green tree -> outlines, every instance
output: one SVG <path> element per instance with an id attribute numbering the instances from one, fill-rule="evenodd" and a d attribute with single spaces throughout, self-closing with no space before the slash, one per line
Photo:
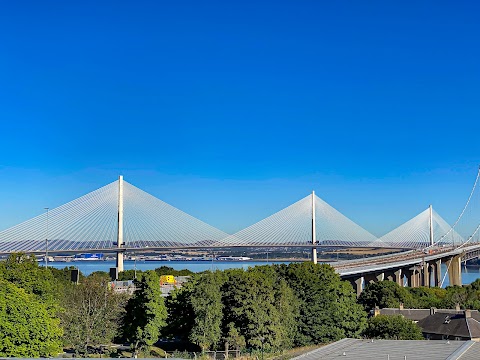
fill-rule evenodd
<path id="1" fill-rule="evenodd" d="M 238 351 L 242 350 L 246 345 L 245 338 L 240 333 L 233 322 L 230 322 L 226 327 L 227 331 L 225 339 L 226 345 L 225 347 L 227 352 L 230 346 L 234 348 Z"/>
<path id="2" fill-rule="evenodd" d="M 143 272 L 140 270 L 135 270 L 129 269 L 131 270 L 126 270 L 119 273 L 118 278 L 119 281 L 134 280 L 136 279 L 139 280 L 141 279 Z"/>
<path id="3" fill-rule="evenodd" d="M 292 263 L 287 266 L 278 266 L 277 270 L 286 280 L 300 301 L 300 313 L 298 323 L 298 329 L 295 341 L 296 345 L 304 345 L 335 341 L 345 337 L 358 337 L 366 325 L 366 315 L 361 306 L 356 303 L 356 296 L 350 283 L 341 280 L 339 276 L 331 266 L 323 264 L 319 265 L 308 262 L 302 263 Z"/>
<path id="4" fill-rule="evenodd" d="M 240 269 L 226 271 L 228 278 L 223 287 L 224 317 L 224 326 L 233 323 L 235 327 L 244 338 L 248 346 L 259 349 L 262 345 L 262 338 L 267 351 L 286 348 L 291 344 L 291 329 L 287 329 L 287 324 L 293 325 L 296 311 L 290 307 L 286 312 L 282 313 L 287 307 L 287 301 L 293 297 L 290 289 L 282 283 L 272 266 L 250 268 L 247 272 Z M 292 305 L 296 310 L 297 301 L 292 301 Z M 228 333 L 229 329 L 224 329 L 224 333 Z"/>
<path id="5" fill-rule="evenodd" d="M 370 318 L 367 323 L 367 327 L 364 332 L 363 335 L 368 338 L 399 340 L 422 340 L 423 338 L 420 327 L 416 324 L 400 315 L 378 315 L 378 316 Z"/>
<path id="6" fill-rule="evenodd" d="M 87 355 L 89 347 L 97 347 L 101 344 L 110 343 L 118 335 L 126 301 L 126 295 L 122 294 L 115 294 L 112 290 L 108 288 L 108 277 L 102 274 L 97 273 L 84 278 L 80 284 L 75 286 L 70 287 L 65 297 L 63 305 L 64 310 L 61 314 L 62 323 L 65 330 L 64 340 L 67 345 L 72 346 L 77 354 Z"/>
<path id="7" fill-rule="evenodd" d="M 4 280 L 0 280 L 0 356 L 11 357 L 43 357 L 56 356 L 61 350 L 61 342 L 62 330 L 59 325 L 59 320 L 51 315 L 46 306 L 33 295 L 28 293 L 23 289 L 18 288 L 13 284 Z"/>
<path id="8" fill-rule="evenodd" d="M 154 344 L 158 341 L 162 329 L 166 324 L 167 313 L 163 297 L 161 296 L 159 278 L 155 271 L 150 270 L 143 273 L 142 279 L 136 282 L 137 289 L 134 296 L 128 302 L 126 308 L 124 328 L 124 336 L 133 346 L 135 350 L 140 349 L 148 350 Z"/>
<path id="9" fill-rule="evenodd" d="M 374 283 L 368 284 L 358 299 L 358 303 L 364 306 L 365 310 L 369 311 L 373 309 L 377 306 L 380 308 L 398 308 L 401 302 L 405 307 L 410 308 L 415 306 L 413 297 L 409 291 L 405 288 L 400 287 L 397 283 L 390 281 L 381 281 Z"/>
<path id="10" fill-rule="evenodd" d="M 155 272 L 160 276 L 164 275 L 183 276 L 189 276 L 194 274 L 193 272 L 187 269 L 180 270 L 176 270 L 170 267 L 165 266 L 161 266 L 161 267 L 155 269 Z"/>
<path id="11" fill-rule="evenodd" d="M 182 288 L 177 288 L 172 291 L 166 299 L 165 303 L 166 305 L 168 315 L 165 328 L 162 331 L 162 335 L 169 338 L 174 338 L 185 341 L 189 339 L 190 334 L 194 325 L 194 313 L 191 301 L 191 295 L 195 286 L 193 281 L 189 281 L 183 284 Z"/>
<path id="12" fill-rule="evenodd" d="M 434 307 L 438 308 L 443 307 L 447 293 L 448 292 L 444 289 L 436 287 L 432 288 L 424 287 L 420 287 L 416 288 L 405 288 L 412 295 L 413 301 L 412 307 L 426 309 Z"/>
<path id="13" fill-rule="evenodd" d="M 55 312 L 57 303 L 56 299 L 59 292 L 59 288 L 58 283 L 50 270 L 39 266 L 35 257 L 22 253 L 14 253 L 9 256 L 5 262 L 0 262 L 0 278 L 1 278 L 13 283 L 27 292 L 39 296 L 48 305 L 49 311 Z"/>
<path id="14" fill-rule="evenodd" d="M 223 309 L 221 288 L 225 280 L 223 272 L 218 271 L 213 272 L 209 272 L 196 276 L 193 281 L 194 287 L 190 294 L 190 302 L 193 311 L 194 321 L 189 338 L 194 343 L 201 347 L 202 352 L 213 346 L 215 347 L 220 341 L 222 333 L 222 329 Z"/>

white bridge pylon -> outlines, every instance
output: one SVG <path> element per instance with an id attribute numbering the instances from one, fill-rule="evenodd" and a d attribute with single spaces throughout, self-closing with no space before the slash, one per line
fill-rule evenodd
<path id="1" fill-rule="evenodd" d="M 427 244 L 425 229 L 429 228 L 429 216 L 424 212 L 403 225 L 382 237 L 378 238 L 345 216 L 314 194 L 309 195 L 284 209 L 234 234 L 228 234 L 166 203 L 121 179 L 116 181 L 54 209 L 0 232 L 0 253 L 23 252 L 43 252 L 47 249 L 52 252 L 112 249 L 117 248 L 119 216 L 119 181 L 123 181 L 123 236 L 125 248 L 132 249 L 165 248 L 185 248 L 251 246 L 299 246 L 312 245 L 312 238 L 317 246 L 420 248 Z M 440 238 L 451 228 L 438 214 L 434 213 L 435 239 L 443 243 L 460 243 L 464 241 L 454 230 L 448 237 Z M 312 215 L 315 219 L 315 226 L 312 226 Z M 315 236 L 312 236 L 312 229 L 316 229 Z"/>
<path id="2" fill-rule="evenodd" d="M 193 217 L 145 192 L 123 180 L 118 180 L 114 182 L 48 212 L 0 232 L 0 252 L 40 252 L 45 251 L 47 238 L 49 251 L 65 251 L 116 248 L 118 221 L 119 181 L 123 181 L 123 210 L 124 216 L 123 231 L 125 246 L 132 248 L 163 247 L 193 247 L 208 246 L 228 236 L 228 234 Z"/>
<path id="3" fill-rule="evenodd" d="M 384 235 L 378 241 L 393 248 L 407 248 L 414 249 L 425 248 L 433 245 L 444 246 L 461 245 L 464 241 L 463 237 L 459 234 L 435 211 L 430 207 L 413 218 L 395 229 Z"/>
<path id="4" fill-rule="evenodd" d="M 315 217 L 316 245 L 321 246 L 338 246 L 367 247 L 377 240 L 375 236 L 342 214 L 313 193 L 282 210 L 222 240 L 218 245 L 229 246 L 277 246 L 312 245 L 312 196 L 315 196 Z"/>

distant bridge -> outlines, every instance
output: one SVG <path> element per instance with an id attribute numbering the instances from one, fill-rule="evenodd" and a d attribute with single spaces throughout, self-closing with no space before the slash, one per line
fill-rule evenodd
<path id="1" fill-rule="evenodd" d="M 123 254 L 128 251 L 138 252 L 171 249 L 203 249 L 249 247 L 303 247 L 312 249 L 312 261 L 317 262 L 316 248 L 327 247 L 413 249 L 425 249 L 436 252 L 434 256 L 447 258 L 461 253 L 465 256 L 474 256 L 474 251 L 455 250 L 457 246 L 477 249 L 478 233 L 479 227 L 467 238 L 462 237 L 455 228 L 471 203 L 472 197 L 476 189 L 480 173 L 480 168 L 471 195 L 457 222 L 452 227 L 430 207 L 409 221 L 383 236 L 378 238 L 339 212 L 313 193 L 284 209 L 234 234 L 228 234 L 189 215 L 123 180 L 122 176 L 116 181 L 59 207 L 49 210 L 38 216 L 0 232 L 0 254 L 23 252 L 39 254 L 61 254 L 91 252 L 113 252 L 117 254 L 117 271 L 123 271 Z M 347 265 L 335 265 L 341 275 L 346 278 L 366 275 L 380 271 L 378 261 L 394 264 L 401 257 L 410 256 L 409 261 L 418 264 L 419 252 L 383 257 L 368 258 L 368 265 L 353 260 Z M 374 267 L 365 273 L 365 265 Z"/>

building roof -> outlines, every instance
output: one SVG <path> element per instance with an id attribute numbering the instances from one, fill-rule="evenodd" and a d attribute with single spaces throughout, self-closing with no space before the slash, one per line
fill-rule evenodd
<path id="1" fill-rule="evenodd" d="M 412 320 L 413 321 L 418 321 L 430 315 L 430 309 L 409 309 L 389 308 L 384 308 L 379 310 L 380 314 L 383 315 L 401 315 L 408 319 Z"/>
<path id="2" fill-rule="evenodd" d="M 401 315 L 413 321 L 419 321 L 429 316 L 433 313 L 460 314 L 464 314 L 464 310 L 448 309 L 438 309 L 434 308 L 430 309 L 414 309 L 392 308 L 383 308 L 378 310 L 381 315 Z M 480 322 L 480 312 L 477 310 L 471 310 L 471 317 Z"/>
<path id="3" fill-rule="evenodd" d="M 421 360 L 430 359 L 441 360 L 470 359 L 480 359 L 480 344 L 473 341 L 454 341 L 432 340 L 374 340 L 344 339 L 304 354 L 293 359 L 298 360 L 329 360 L 333 359 L 358 360 L 383 359 L 398 360 L 404 360 L 406 355 L 407 360 Z"/>
<path id="4" fill-rule="evenodd" d="M 472 317 L 464 315 L 466 313 L 457 314 L 438 312 L 428 316 L 417 323 L 422 329 L 422 333 L 433 334 L 438 334 L 457 337 L 469 338 L 471 339 L 476 338 L 480 338 L 480 322 Z"/>

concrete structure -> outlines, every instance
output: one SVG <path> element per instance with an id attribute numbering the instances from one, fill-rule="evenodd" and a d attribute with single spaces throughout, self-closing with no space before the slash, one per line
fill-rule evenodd
<path id="1" fill-rule="evenodd" d="M 131 295 L 135 292 L 136 288 L 135 284 L 133 280 L 120 281 L 116 280 L 117 281 L 112 281 L 108 283 L 109 288 L 111 289 L 116 293 L 126 293 Z"/>
<path id="2" fill-rule="evenodd" d="M 449 259 L 448 268 L 448 273 L 450 285 L 455 285 L 460 286 L 462 285 L 461 272 L 461 265 L 462 257 L 461 255 L 457 255 Z"/>
<path id="3" fill-rule="evenodd" d="M 347 338 L 306 353 L 293 359 L 294 360 L 316 360 L 320 359 L 325 360 L 341 359 L 350 360 L 369 360 L 374 359 L 397 360 L 420 360 L 431 359 L 433 360 L 480 359 L 480 343 L 472 341 L 420 340 L 372 340 L 350 339 Z"/>
<path id="4" fill-rule="evenodd" d="M 176 276 L 174 277 L 174 281 L 175 282 L 171 283 L 160 284 L 161 296 L 163 297 L 167 297 L 171 291 L 172 291 L 176 288 L 180 288 L 184 285 L 183 284 L 190 280 L 190 276 Z"/>
<path id="5" fill-rule="evenodd" d="M 433 223 L 433 208 L 431 204 L 429 207 L 429 226 L 430 242 L 430 246 L 434 246 L 434 240 Z"/>
<path id="6" fill-rule="evenodd" d="M 120 175 L 118 185 L 119 185 L 118 192 L 118 216 L 117 239 L 117 247 L 120 249 L 124 247 L 123 238 L 124 233 L 123 230 L 123 220 L 124 210 L 123 205 L 124 201 L 123 190 L 123 177 L 124 176 Z M 124 269 L 124 263 L 123 259 L 124 255 L 123 250 L 118 250 L 116 253 L 116 265 L 118 273 L 122 272 Z"/>
<path id="7" fill-rule="evenodd" d="M 477 252 L 477 244 L 470 247 L 451 249 L 444 251 L 440 250 L 430 254 L 420 251 L 414 251 L 365 259 L 351 261 L 346 261 L 332 264 L 343 279 L 351 282 L 358 295 L 362 292 L 364 287 L 370 283 L 386 280 L 394 281 L 401 286 L 417 287 L 421 286 L 432 287 L 430 286 L 438 287 L 442 286 L 441 265 L 445 264 L 447 267 L 450 285 L 462 286 L 461 271 L 461 262 L 464 257 L 468 255 L 470 251 Z"/>
<path id="8" fill-rule="evenodd" d="M 316 192 L 312 191 L 312 244 L 316 246 L 317 241 L 316 240 L 316 222 L 315 203 L 315 193 Z M 312 260 L 314 264 L 317 264 L 317 249 L 314 247 L 312 247 Z"/>

